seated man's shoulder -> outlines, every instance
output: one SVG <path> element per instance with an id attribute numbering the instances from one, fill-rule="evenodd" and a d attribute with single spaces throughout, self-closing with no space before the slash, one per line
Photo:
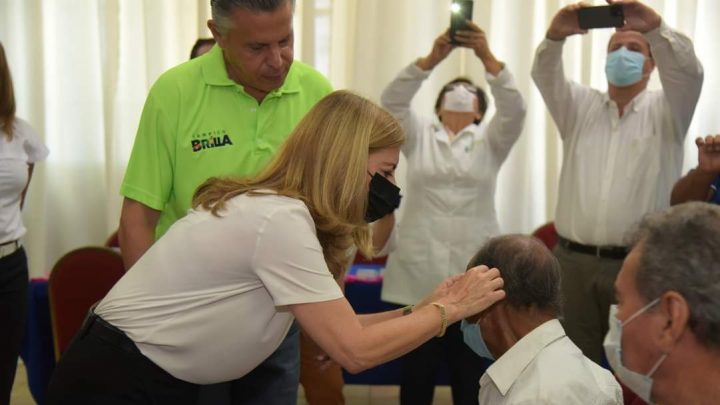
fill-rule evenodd
<path id="1" fill-rule="evenodd" d="M 622 404 L 622 396 L 621 389 L 611 372 L 603 368 L 584 356 L 581 351 L 566 336 L 547 347 L 541 352 L 533 363 L 534 373 L 539 377 L 538 385 L 540 389 L 540 396 L 546 399 L 546 403 Z"/>

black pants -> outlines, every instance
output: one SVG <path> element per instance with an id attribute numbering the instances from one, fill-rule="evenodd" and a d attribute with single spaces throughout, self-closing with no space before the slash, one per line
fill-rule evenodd
<path id="1" fill-rule="evenodd" d="M 478 405 L 479 383 L 480 378 L 491 362 L 480 357 L 471 350 L 464 342 L 462 333 L 460 329 L 460 321 L 448 327 L 445 335 L 440 338 L 434 338 L 402 357 L 402 371 L 400 395 L 400 405 L 428 405 L 432 404 L 437 373 L 442 363 L 446 361 L 450 373 L 452 396 L 454 405 Z"/>
<path id="2" fill-rule="evenodd" d="M 195 405 L 199 386 L 173 377 L 142 354 L 133 343 L 124 333 L 108 324 L 95 315 L 91 315 L 60 360 L 53 374 L 48 388 L 47 405 L 111 405 L 142 404 L 165 405 Z"/>
<path id="3" fill-rule="evenodd" d="M 17 363 L 22 340 L 24 334 L 28 295 L 28 270 L 26 254 L 22 247 L 13 253 L 0 259 L 0 401 L 0 405 L 8 405 L 16 370 Z"/>

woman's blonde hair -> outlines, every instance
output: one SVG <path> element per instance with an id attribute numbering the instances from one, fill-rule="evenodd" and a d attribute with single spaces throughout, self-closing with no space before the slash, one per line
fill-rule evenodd
<path id="1" fill-rule="evenodd" d="M 401 146 L 405 139 L 403 131 L 398 122 L 387 112 L 369 100 L 347 91 L 336 91 L 323 98 L 305 116 L 290 135 L 268 167 L 258 176 L 252 179 L 210 178 L 196 190 L 192 204 L 194 208 L 202 207 L 216 215 L 223 209 L 227 200 L 244 193 L 262 194 L 264 190 L 271 190 L 281 195 L 299 199 L 305 203 L 315 223 L 318 238 L 323 249 L 325 261 L 333 275 L 338 276 L 348 264 L 348 252 L 354 243 L 364 255 L 372 256 L 372 245 L 368 226 L 364 219 L 368 197 L 367 183 L 369 154 L 376 150 Z"/>
<path id="2" fill-rule="evenodd" d="M 11 74 L 4 49 L 2 43 L 0 43 L 0 127 L 6 134 L 8 140 L 12 140 L 16 109 L 14 93 Z"/>

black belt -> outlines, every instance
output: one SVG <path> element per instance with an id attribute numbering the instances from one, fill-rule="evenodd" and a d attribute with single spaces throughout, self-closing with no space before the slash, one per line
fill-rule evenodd
<path id="1" fill-rule="evenodd" d="M 4 243 L 0 243 L 0 247 L 2 247 L 8 245 L 14 245 L 17 249 L 19 246 L 18 240 L 13 240 Z"/>
<path id="2" fill-rule="evenodd" d="M 585 245 L 571 241 L 562 237 L 558 237 L 558 243 L 565 248 L 572 251 L 597 257 L 621 260 L 627 256 L 629 250 L 625 247 L 617 246 L 599 246 Z"/>
<path id="3" fill-rule="evenodd" d="M 132 340 L 121 330 L 106 321 L 99 316 L 92 312 L 91 312 L 86 319 L 82 329 L 84 334 L 92 335 L 105 342 L 111 345 L 129 353 L 140 353 L 140 351 Z"/>

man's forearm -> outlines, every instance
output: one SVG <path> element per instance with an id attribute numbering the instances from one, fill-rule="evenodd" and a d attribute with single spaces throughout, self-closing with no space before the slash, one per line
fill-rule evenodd
<path id="1" fill-rule="evenodd" d="M 160 211 L 155 210 L 139 202 L 126 198 L 123 203 L 118 236 L 122 258 L 126 269 L 132 267 L 143 254 L 151 247 L 154 242 L 154 235 L 156 226 L 160 216 Z"/>
<path id="2" fill-rule="evenodd" d="M 126 269 L 130 269 L 137 261 L 152 245 L 154 241 L 154 231 L 150 231 L 137 227 L 124 227 L 121 225 L 118 232 L 118 236 L 122 258 Z"/>
<path id="3" fill-rule="evenodd" d="M 706 201 L 710 194 L 711 186 L 716 178 L 717 174 L 703 172 L 698 169 L 693 169 L 685 176 L 678 181 L 673 188 L 671 195 L 671 205 L 675 205 L 690 201 Z"/>

